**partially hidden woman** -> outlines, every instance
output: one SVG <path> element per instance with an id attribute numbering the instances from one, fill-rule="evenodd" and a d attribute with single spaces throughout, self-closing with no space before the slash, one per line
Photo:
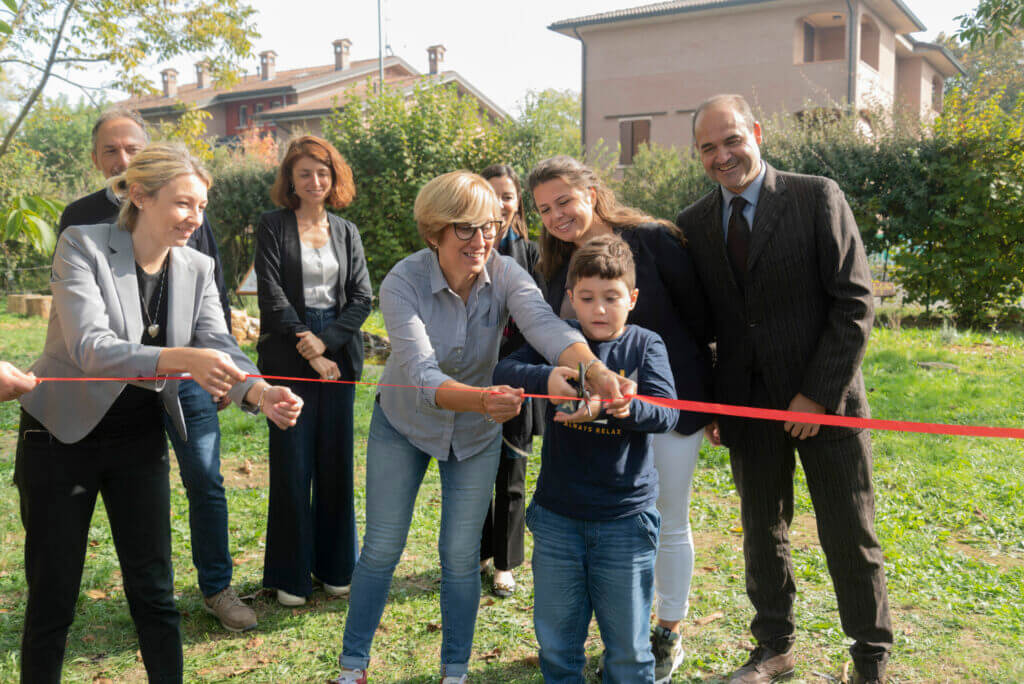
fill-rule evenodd
<path id="1" fill-rule="evenodd" d="M 168 449 L 161 416 L 166 410 L 184 440 L 187 436 L 177 393 L 180 380 L 152 378 L 185 372 L 216 399 L 226 396 L 251 413 L 262 412 L 283 430 L 294 424 L 303 403 L 289 389 L 245 376 L 258 373 L 227 330 L 214 278 L 214 260 L 184 245 L 201 223 L 212 178 L 182 144 L 155 142 L 137 154 L 123 174 L 110 180 L 113 191 L 127 197 L 116 223 L 69 227 L 60 237 L 52 268 L 53 306 L 43 353 L 31 369 L 43 382 L 23 397 L 15 473 L 25 531 L 25 566 L 28 594 L 21 655 L 21 681 L 35 683 L 59 682 L 68 629 L 74 617 L 96 495 L 102 495 L 122 571 L 125 592 L 137 633 L 142 658 L 150 682 L 181 682 L 183 674 L 180 616 L 174 604 L 170 521 Z M 105 378 L 135 378 L 125 381 L 46 382 L 44 378 Z"/>
<path id="2" fill-rule="evenodd" d="M 562 318 L 575 318 L 565 285 L 569 259 L 576 248 L 601 235 L 615 233 L 629 244 L 634 257 L 639 298 L 627 321 L 658 333 L 666 344 L 679 400 L 706 401 L 709 395 L 710 359 L 707 343 L 705 299 L 683 236 L 676 226 L 620 204 L 609 187 L 588 167 L 571 157 L 560 156 L 541 161 L 530 173 L 528 184 L 545 228 L 540 237 L 539 270 L 547 282 L 548 302 Z M 686 617 L 694 563 L 693 541 L 689 521 L 691 487 L 707 415 L 680 411 L 674 431 L 653 436 L 654 461 L 660 479 L 657 507 L 663 519 L 655 569 L 655 611 L 658 624 L 652 630 L 651 642 L 656 661 L 655 682 L 668 681 L 684 657 L 680 636 L 681 621 Z"/>
<path id="3" fill-rule="evenodd" d="M 351 168 L 328 141 L 307 135 L 290 142 L 270 194 L 280 209 L 263 214 L 258 223 L 255 261 L 261 322 L 258 365 L 266 375 L 358 382 L 362 371 L 364 354 L 360 328 L 371 309 L 372 291 L 359 231 L 353 223 L 327 211 L 346 207 L 356 195 Z M 347 595 L 358 553 L 353 484 L 353 424 L 354 384 L 284 382 L 304 400 L 304 410 L 293 430 L 269 427 L 270 484 L 263 584 L 276 589 L 278 602 L 287 606 L 303 605 L 312 591 L 312 575 L 321 582 L 327 595 Z"/>
<path id="4" fill-rule="evenodd" d="M 501 424 L 521 411 L 523 390 L 490 384 L 506 322 L 511 314 L 528 342 L 551 362 L 572 367 L 584 362 L 587 384 L 601 396 L 610 399 L 610 410 L 625 407 L 637 384 L 612 372 L 594 357 L 582 337 L 554 315 L 530 276 L 510 258 L 493 253 L 493 243 L 502 223 L 499 203 L 489 183 L 478 175 L 458 170 L 437 177 L 425 184 L 415 200 L 414 213 L 420 235 L 428 247 L 398 262 L 381 284 L 380 305 L 393 349 L 382 375 L 369 429 L 366 484 L 366 527 L 361 554 L 354 573 L 341 657 L 340 683 L 366 683 L 372 640 L 384 610 L 392 577 L 405 545 L 418 489 L 430 461 L 437 460 L 442 488 L 439 552 L 441 567 L 440 607 L 442 616 L 441 681 L 445 684 L 466 683 L 480 594 L 479 551 L 481 529 L 498 468 L 501 446 Z M 554 388 L 564 397 L 569 387 Z"/>
<path id="5" fill-rule="evenodd" d="M 493 558 L 492 592 L 500 598 L 510 597 L 517 587 L 512 571 L 524 562 L 525 498 L 527 459 L 532 450 L 533 436 L 542 434 L 544 421 L 544 402 L 526 399 L 519 415 L 503 423 L 501 454 L 493 497 L 484 521 L 480 551 L 481 569 L 485 570 L 489 560 Z M 525 206 L 520 180 L 513 168 L 505 164 L 493 164 L 480 173 L 491 185 L 501 204 L 502 226 L 496 238 L 496 247 L 499 254 L 510 257 L 540 285 L 544 282 L 535 272 L 539 251 L 537 244 L 529 239 L 525 215 Z M 499 361 L 522 346 L 525 339 L 511 316 L 503 331 L 499 351 Z"/>

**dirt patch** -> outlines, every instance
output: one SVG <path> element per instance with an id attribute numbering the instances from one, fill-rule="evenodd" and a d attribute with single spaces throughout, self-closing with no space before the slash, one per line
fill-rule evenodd
<path id="1" fill-rule="evenodd" d="M 967 345 L 950 345 L 945 348 L 954 353 L 981 356 L 987 359 L 991 359 L 996 356 L 1013 356 L 1018 353 L 1011 347 L 984 342 Z"/>
<path id="2" fill-rule="evenodd" d="M 224 479 L 224 488 L 229 489 L 246 489 L 265 488 L 269 486 L 269 461 L 255 461 L 241 457 L 232 457 L 221 462 L 221 473 Z M 180 475 L 176 458 L 172 454 L 171 463 L 171 478 L 172 486 L 176 483 L 180 483 Z"/>
<path id="3" fill-rule="evenodd" d="M 962 541 L 957 540 L 949 541 L 947 545 L 951 550 L 958 551 L 971 558 L 980 562 L 996 566 L 1003 570 L 1016 569 L 1024 568 L 1024 558 L 1001 553 L 990 548 L 978 548 Z"/>

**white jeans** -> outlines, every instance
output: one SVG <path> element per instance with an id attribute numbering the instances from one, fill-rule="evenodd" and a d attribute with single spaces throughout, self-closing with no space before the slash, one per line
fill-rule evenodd
<path id="1" fill-rule="evenodd" d="M 655 567 L 655 612 L 658 620 L 675 621 L 684 619 L 688 611 L 688 599 L 694 568 L 694 550 L 689 518 L 689 507 L 692 483 L 703 435 L 703 429 L 688 436 L 673 431 L 653 436 L 654 463 L 659 475 L 659 494 L 656 505 L 662 517 L 661 532 Z"/>

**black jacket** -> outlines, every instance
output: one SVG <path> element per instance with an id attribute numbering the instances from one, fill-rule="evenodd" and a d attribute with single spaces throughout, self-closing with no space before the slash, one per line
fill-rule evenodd
<path id="1" fill-rule="evenodd" d="M 83 197 L 67 205 L 61 216 L 59 225 L 58 236 L 68 227 L 74 225 L 90 225 L 100 223 L 114 223 L 120 209 L 119 205 L 111 201 L 106 189 L 102 189 L 89 195 Z M 231 323 L 230 306 L 217 245 L 211 226 L 204 213 L 202 225 L 190 236 L 187 245 L 214 259 L 215 268 L 215 279 L 228 330 L 232 329 Z"/>
<path id="2" fill-rule="evenodd" d="M 305 323 L 305 309 L 301 259 L 301 248 L 295 214 L 292 210 L 283 209 L 264 213 L 258 221 L 255 266 L 258 283 L 261 332 L 257 347 L 259 368 L 265 374 L 312 378 L 319 377 L 296 349 L 296 333 L 309 330 Z M 337 318 L 318 335 L 327 347 L 325 356 L 337 363 L 343 380 L 358 380 L 362 373 L 364 354 L 360 329 L 371 310 L 372 290 L 360 236 L 356 224 L 329 213 L 330 236 L 334 243 L 339 262 Z"/>
<path id="3" fill-rule="evenodd" d="M 636 267 L 636 283 L 639 293 L 636 307 L 629 315 L 627 322 L 652 330 L 661 336 L 667 347 L 678 399 L 694 401 L 708 401 L 711 394 L 711 358 L 708 346 L 708 316 L 705 297 L 688 249 L 664 226 L 651 223 L 615 231 L 631 247 Z M 556 313 L 560 312 L 566 289 L 568 261 L 554 275 L 548 283 L 547 299 Z M 711 415 L 681 411 L 675 430 L 682 434 L 692 434 L 711 421 Z"/>
<path id="4" fill-rule="evenodd" d="M 544 430 L 545 400 L 531 400 L 529 410 L 523 410 L 519 415 L 503 424 L 503 436 L 512 446 L 522 450 L 528 450 L 533 435 L 542 436 Z M 515 260 L 518 265 L 528 272 L 546 297 L 544 281 L 536 270 L 536 265 L 539 258 L 539 248 L 535 242 L 520 238 L 507 243 L 499 243 L 498 252 Z M 526 340 L 510 316 L 499 350 L 499 360 L 521 348 Z"/>

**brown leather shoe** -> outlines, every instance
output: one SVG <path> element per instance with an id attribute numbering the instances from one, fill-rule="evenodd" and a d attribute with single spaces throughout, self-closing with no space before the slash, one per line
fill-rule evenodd
<path id="1" fill-rule="evenodd" d="M 755 649 L 746 663 L 729 677 L 729 684 L 766 684 L 788 680 L 792 677 L 794 672 L 795 658 L 792 647 L 784 653 L 777 652 L 765 646 L 761 645 Z"/>

